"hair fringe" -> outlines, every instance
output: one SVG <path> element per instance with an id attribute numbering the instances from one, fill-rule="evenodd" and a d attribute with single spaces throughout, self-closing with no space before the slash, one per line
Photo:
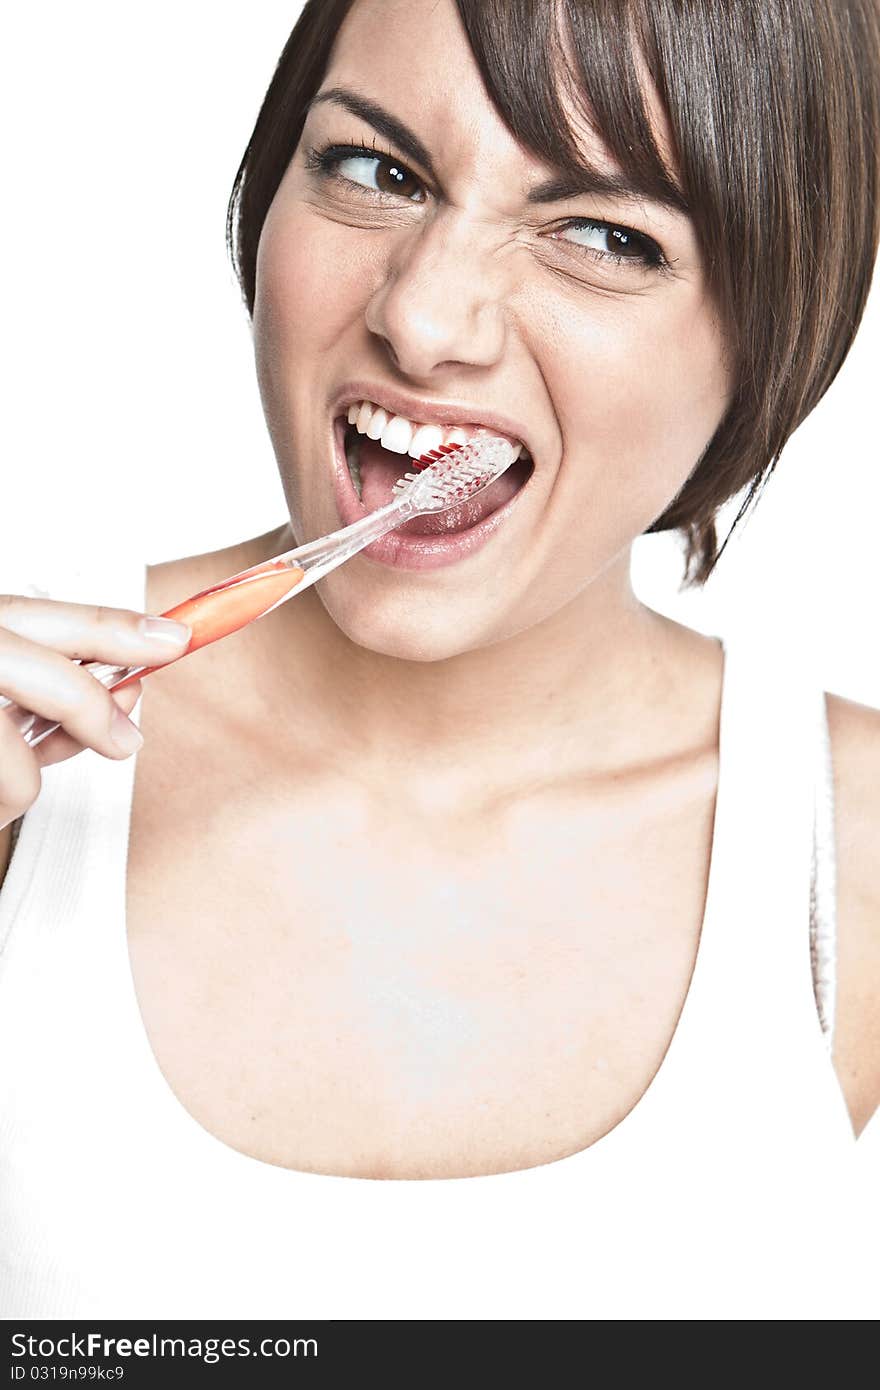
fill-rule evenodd
<path id="1" fill-rule="evenodd" d="M 662 194 L 670 179 L 653 141 L 635 74 L 639 48 L 669 120 L 675 158 L 706 269 L 706 293 L 719 315 L 735 385 L 728 410 L 682 488 L 645 533 L 674 530 L 684 538 L 683 588 L 702 587 L 713 573 L 736 527 L 757 500 L 791 435 L 822 398 L 846 358 L 865 309 L 880 237 L 880 9 L 875 0 L 573 0 L 455 0 L 489 96 L 514 136 L 533 152 L 563 166 L 579 160 L 555 75 L 562 70 L 585 113 L 598 116 L 598 131 L 622 167 Z M 234 180 L 227 208 L 226 245 L 249 315 L 253 315 L 258 244 L 263 221 L 300 136 L 309 102 L 323 78 L 336 36 L 353 0 L 307 0 L 280 57 Z M 720 547 L 716 521 L 721 507 L 747 489 L 746 498 Z"/>

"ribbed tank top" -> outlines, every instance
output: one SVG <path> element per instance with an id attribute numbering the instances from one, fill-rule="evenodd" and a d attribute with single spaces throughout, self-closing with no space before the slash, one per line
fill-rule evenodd
<path id="1" fill-rule="evenodd" d="M 87 752 L 47 770 L 40 795 L 26 817 L 0 899 L 0 1312 L 8 1317 L 539 1319 L 853 1318 L 877 1313 L 860 1281 L 850 1279 L 853 1232 L 865 1239 L 857 1148 L 816 1005 L 808 932 L 824 698 L 810 667 L 777 636 L 744 631 L 725 636 L 719 775 L 707 899 L 694 973 L 671 1043 L 647 1091 L 617 1126 L 587 1149 L 555 1162 L 511 1173 L 453 1179 L 373 1180 L 290 1171 L 241 1154 L 210 1135 L 179 1103 L 160 1071 L 143 1028 L 129 964 L 125 919 L 126 867 L 135 759 L 116 763 Z M 100 601 L 143 610 L 144 566 L 129 563 L 101 576 Z M 66 575 L 57 597 L 95 601 L 97 589 L 85 576 Z"/>

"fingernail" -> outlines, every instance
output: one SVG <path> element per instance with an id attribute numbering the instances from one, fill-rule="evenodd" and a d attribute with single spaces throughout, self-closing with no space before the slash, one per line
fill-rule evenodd
<path id="1" fill-rule="evenodd" d="M 143 746 L 144 740 L 139 730 L 117 706 L 114 710 L 111 722 L 111 737 L 118 750 L 127 755 L 131 754 L 137 751 Z"/>
<path id="2" fill-rule="evenodd" d="M 141 631 L 144 638 L 151 641 L 160 641 L 166 643 L 172 643 L 179 646 L 188 643 L 192 635 L 191 629 L 187 626 L 178 622 L 160 617 L 147 617 L 141 620 Z"/>

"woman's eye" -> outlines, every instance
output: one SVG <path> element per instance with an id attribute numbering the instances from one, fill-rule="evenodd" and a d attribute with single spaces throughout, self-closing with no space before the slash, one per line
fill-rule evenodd
<path id="1" fill-rule="evenodd" d="M 337 144 L 307 151 L 306 166 L 324 179 L 335 181 L 383 197 L 391 196 L 417 203 L 425 201 L 427 194 L 422 181 L 393 155 L 352 144 Z M 629 264 L 660 271 L 669 269 L 660 246 L 650 238 L 632 229 L 601 221 L 580 218 L 572 220 L 551 234 L 553 238 L 581 247 L 593 260 L 618 265 Z"/>
<path id="2" fill-rule="evenodd" d="M 312 153 L 309 159 L 310 167 L 315 168 L 325 175 L 338 177 L 359 187 L 385 195 L 393 195 L 420 202 L 424 200 L 425 192 L 421 182 L 399 161 L 392 157 L 352 147 L 331 147 L 323 151 Z"/>
<path id="3" fill-rule="evenodd" d="M 658 267 L 663 264 L 663 257 L 659 247 L 654 242 L 631 229 L 616 226 L 608 223 L 581 219 L 569 224 L 554 235 L 558 238 L 570 241 L 591 251 L 600 259 L 605 259 L 620 263 L 627 261 Z"/>

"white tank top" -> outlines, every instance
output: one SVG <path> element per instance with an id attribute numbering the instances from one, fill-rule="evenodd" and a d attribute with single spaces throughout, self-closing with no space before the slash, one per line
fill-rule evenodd
<path id="1" fill-rule="evenodd" d="M 89 751 L 47 770 L 41 794 L 25 818 L 0 899 L 0 1312 L 5 1318 L 709 1319 L 868 1317 L 876 1313 L 860 1280 L 849 1279 L 855 1223 L 864 1219 L 858 1149 L 828 1051 L 829 1019 L 817 1011 L 811 953 L 827 976 L 834 966 L 821 933 L 808 933 L 811 901 L 828 897 L 828 878 L 811 875 L 816 807 L 826 810 L 824 699 L 810 669 L 782 641 L 744 633 L 727 635 L 720 733 L 720 769 L 706 910 L 694 972 L 672 1042 L 649 1088 L 621 1123 L 589 1148 L 562 1160 L 512 1173 L 460 1179 L 372 1180 L 286 1170 L 243 1155 L 212 1136 L 180 1105 L 158 1068 L 141 1021 L 128 958 L 125 916 L 126 862 L 135 759 L 114 763 Z M 67 571 L 52 596 L 144 609 L 144 566 L 129 562 L 95 580 Z M 818 864 L 831 852 L 826 832 Z"/>

